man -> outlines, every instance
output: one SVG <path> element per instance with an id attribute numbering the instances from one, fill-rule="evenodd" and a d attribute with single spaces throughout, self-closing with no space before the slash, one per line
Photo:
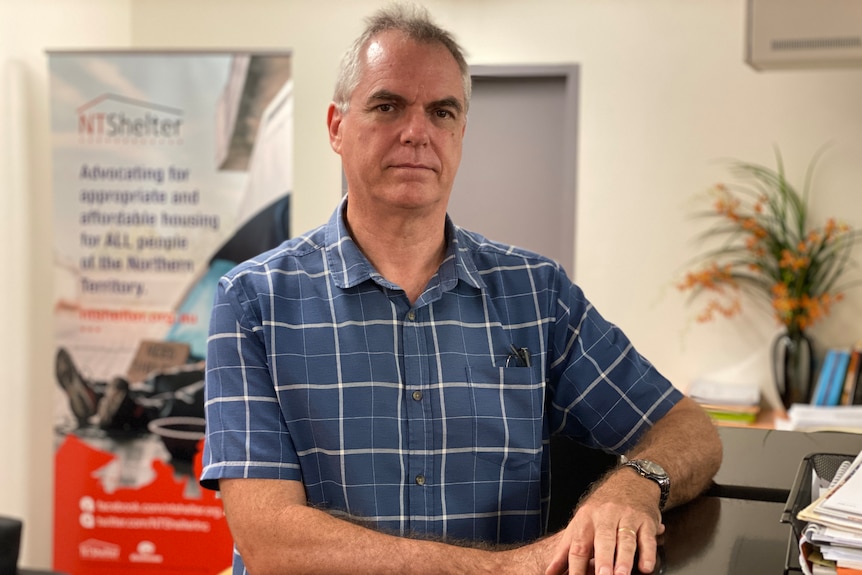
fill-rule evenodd
<path id="1" fill-rule="evenodd" d="M 220 489 L 236 548 L 233 573 L 405 573 L 586 574 L 592 564 L 599 575 L 630 573 L 637 549 L 640 570 L 651 571 L 655 564 L 657 534 L 662 533 L 660 506 L 681 504 L 703 491 L 720 463 L 720 443 L 709 419 L 641 357 L 617 328 L 603 319 L 554 262 L 535 254 L 493 242 L 454 226 L 445 211 L 460 159 L 470 93 L 469 73 L 459 46 L 420 10 L 394 7 L 376 14 L 345 59 L 327 119 L 332 148 L 342 157 L 349 192 L 327 225 L 243 264 L 222 279 L 213 313 L 207 367 L 207 436 L 202 484 Z M 555 433 L 569 435 L 586 444 L 660 465 L 640 471 L 628 464 L 615 469 L 580 504 L 566 530 L 545 535 L 549 487 L 548 437 Z"/>

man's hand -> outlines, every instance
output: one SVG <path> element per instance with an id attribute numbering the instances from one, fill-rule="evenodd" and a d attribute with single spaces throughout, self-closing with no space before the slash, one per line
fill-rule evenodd
<path id="1" fill-rule="evenodd" d="M 658 509 L 659 487 L 624 468 L 615 471 L 585 500 L 579 505 L 574 516 L 558 541 L 545 575 L 587 575 L 592 559 L 595 575 L 629 575 L 634 565 L 635 552 L 639 552 L 638 569 L 645 573 L 652 572 L 656 564 L 657 538 L 665 529 Z"/>
<path id="2" fill-rule="evenodd" d="M 645 573 L 653 572 L 656 564 L 657 548 L 656 538 L 664 532 L 659 510 L 660 488 L 654 481 L 642 477 L 630 467 L 621 467 L 611 472 L 577 508 L 574 517 L 564 531 L 545 575 L 562 575 L 568 568 L 568 575 L 586 575 L 592 558 L 596 575 L 629 575 L 634 565 L 634 556 L 638 553 L 638 569 Z M 684 397 L 642 437 L 634 450 L 626 455 L 631 459 L 644 458 L 659 462 L 672 479 L 667 508 L 690 501 L 706 489 L 720 465 L 722 448 L 715 426 L 700 406 L 690 398 Z"/>

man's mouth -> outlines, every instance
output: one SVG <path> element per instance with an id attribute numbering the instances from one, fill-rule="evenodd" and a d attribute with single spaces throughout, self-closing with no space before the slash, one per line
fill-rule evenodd
<path id="1" fill-rule="evenodd" d="M 433 168 L 427 165 L 419 163 L 400 163 L 392 165 L 394 168 L 413 169 L 420 169 L 429 170 L 433 171 Z"/>

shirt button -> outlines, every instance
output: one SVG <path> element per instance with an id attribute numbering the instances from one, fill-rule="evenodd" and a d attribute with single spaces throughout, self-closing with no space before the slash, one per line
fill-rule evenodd
<path id="1" fill-rule="evenodd" d="M 423 395 L 421 391 L 417 390 L 412 393 L 412 397 L 415 401 L 419 401 L 422 399 Z"/>
<path id="2" fill-rule="evenodd" d="M 425 478 L 424 475 L 420 474 L 418 475 L 417 475 L 415 479 L 415 483 L 420 486 L 424 486 L 425 482 Z"/>
<path id="3" fill-rule="evenodd" d="M 412 310 L 408 312 L 407 316 L 408 320 L 412 321 L 415 320 L 415 312 Z"/>

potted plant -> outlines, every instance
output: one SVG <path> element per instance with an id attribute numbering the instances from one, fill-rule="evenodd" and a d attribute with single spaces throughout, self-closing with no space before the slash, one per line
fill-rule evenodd
<path id="1" fill-rule="evenodd" d="M 785 407 L 810 400 L 814 360 L 812 345 L 806 331 L 826 316 L 851 284 L 840 283 L 851 257 L 853 248 L 862 235 L 831 217 L 822 226 L 813 226 L 809 220 L 808 205 L 814 171 L 820 154 L 815 155 L 809 166 L 801 193 L 787 181 L 780 152 L 776 151 L 776 169 L 741 161 L 731 161 L 730 170 L 737 180 L 731 184 L 718 184 L 709 191 L 714 201 L 711 209 L 698 215 L 714 221 L 704 234 L 704 238 L 713 240 L 712 247 L 697 259 L 693 268 L 676 287 L 696 298 L 707 297 L 707 303 L 697 320 L 704 322 L 719 316 L 731 317 L 741 312 L 742 293 L 766 300 L 777 322 L 784 328 L 772 346 L 774 382 Z"/>

